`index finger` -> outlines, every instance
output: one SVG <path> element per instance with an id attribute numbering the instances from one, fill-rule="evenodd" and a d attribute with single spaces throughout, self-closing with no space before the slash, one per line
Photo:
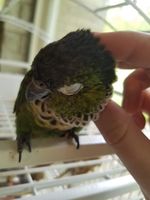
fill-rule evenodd
<path id="1" fill-rule="evenodd" d="M 125 62 L 129 65 L 139 67 L 150 68 L 150 53 L 149 55 L 150 49 L 150 35 L 146 33 L 129 31 L 118 31 L 120 32 L 100 33 L 94 33 L 94 36 L 100 38 L 100 43 L 105 45 L 106 49 L 112 52 L 113 57 L 119 62 L 121 61 Z"/>

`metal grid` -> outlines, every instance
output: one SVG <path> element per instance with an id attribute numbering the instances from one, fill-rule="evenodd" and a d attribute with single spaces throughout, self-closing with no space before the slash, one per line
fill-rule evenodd
<path id="1" fill-rule="evenodd" d="M 133 200 L 144 199 L 142 194 L 134 180 L 129 174 L 118 158 L 107 145 L 93 125 L 93 124 L 83 130 L 80 137 L 81 143 L 81 148 L 80 153 L 75 152 L 74 144 L 63 139 L 59 139 L 56 141 L 52 139 L 48 140 L 51 145 L 45 147 L 47 141 L 43 139 L 41 143 L 37 140 L 33 141 L 33 151 L 31 155 L 26 151 L 24 153 L 24 160 L 20 166 L 17 162 L 18 156 L 16 150 L 16 142 L 14 141 L 15 137 L 15 117 L 12 112 L 14 103 L 22 76 L 13 76 L 9 74 L 6 75 L 0 74 L 0 139 L 1 137 L 0 146 L 1 150 L 0 159 L 4 161 L 0 165 L 0 182 L 2 187 L 0 189 L 0 198 L 6 196 L 11 195 L 20 197 L 21 193 L 31 197 L 25 198 L 30 200 L 47 199 L 59 199 L 63 200 L 72 199 L 101 199 L 122 200 L 128 199 Z M 47 43 L 51 41 L 46 32 L 32 24 L 8 15 L 6 13 L 20 0 L 11 0 L 7 7 L 3 9 L 0 15 L 0 20 L 9 23 L 19 26 L 38 36 Z M 135 1 L 127 0 L 118 4 L 101 8 L 91 9 L 88 5 L 82 4 L 78 0 L 73 1 L 98 17 L 113 30 L 116 31 L 116 27 L 100 16 L 101 11 L 118 7 L 130 5 L 139 12 L 139 13 L 150 25 L 150 18 L 136 5 Z M 29 64 L 25 62 L 12 61 L 0 59 L 0 64 L 28 68 Z M 42 173 L 43 177 L 40 181 L 36 181 L 32 175 L 37 173 Z M 22 184 L 16 185 L 18 179 L 20 181 L 22 176 Z M 68 153 L 61 155 L 59 153 L 63 151 Z M 37 157 L 36 151 L 42 152 Z M 92 131 L 94 127 L 93 135 L 89 135 Z M 5 138 L 13 140 L 4 141 Z M 4 186 L 1 182 L 8 183 Z M 12 185 L 8 187 L 10 180 Z M 54 150 L 55 154 L 51 154 Z M 46 155 L 44 154 L 46 150 Z"/>
<path id="2" fill-rule="evenodd" d="M 129 174 L 118 158 L 107 145 L 93 123 L 92 123 L 81 132 L 80 139 L 81 147 L 79 151 L 76 150 L 74 145 L 70 140 L 69 144 L 64 138 L 58 139 L 55 141 L 52 139 L 48 139 L 48 147 L 46 143 L 47 139 L 43 139 L 42 142 L 38 140 L 32 141 L 33 150 L 31 154 L 27 151 L 23 151 L 23 161 L 20 165 L 18 162 L 18 155 L 16 151 L 16 141 L 8 140 L 0 142 L 1 149 L 0 160 L 4 161 L 0 165 L 0 180 L 5 180 L 5 185 L 1 184 L 0 193 L 0 197 L 11 196 L 26 198 L 30 200 L 45 199 L 59 199 L 63 200 L 72 199 L 106 199 L 115 197 L 114 200 L 125 199 L 143 199 L 142 193 L 134 180 Z M 0 78 L 0 139 L 15 139 L 15 117 L 12 112 L 16 95 L 19 88 L 20 82 L 23 77 L 21 76 L 0 73 Z M 38 181 L 32 177 L 37 174 L 43 174 L 42 179 Z M 93 134 L 89 136 L 89 132 Z M 59 152 L 66 152 L 62 154 Z"/>

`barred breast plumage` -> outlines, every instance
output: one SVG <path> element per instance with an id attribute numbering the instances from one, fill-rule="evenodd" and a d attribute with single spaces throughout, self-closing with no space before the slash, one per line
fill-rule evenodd
<path id="1" fill-rule="evenodd" d="M 35 115 L 35 120 L 38 125 L 42 127 L 46 127 L 51 129 L 68 130 L 73 128 L 74 127 L 83 127 L 89 123 L 91 121 L 95 121 L 97 120 L 99 116 L 99 112 L 101 112 L 104 108 L 107 103 L 107 101 L 110 97 L 112 94 L 112 87 L 110 86 L 107 90 L 106 94 L 106 98 L 104 99 L 103 103 L 98 106 L 97 106 L 90 111 L 92 112 L 86 113 L 78 113 L 78 115 L 71 118 L 63 118 L 63 116 L 61 116 L 55 113 L 55 111 L 51 108 L 49 107 L 47 101 L 44 102 L 37 100 L 32 104 L 29 104 L 28 109 L 32 109 L 33 113 L 34 117 Z"/>

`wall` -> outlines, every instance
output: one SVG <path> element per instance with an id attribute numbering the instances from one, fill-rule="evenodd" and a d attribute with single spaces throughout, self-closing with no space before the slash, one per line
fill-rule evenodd
<path id="1" fill-rule="evenodd" d="M 97 31 L 99 32 L 103 31 L 104 25 L 104 23 L 99 19 L 91 13 L 72 1 L 70 0 L 61 0 L 60 5 L 60 7 L 58 19 L 56 31 L 56 39 L 59 39 L 68 33 L 75 30 L 85 28 L 85 29 L 89 28 L 93 31 Z M 80 0 L 80 2 L 86 4 L 91 8 L 93 9 L 97 7 L 97 6 L 101 7 L 105 5 L 106 5 L 107 1 L 87 0 L 86 1 Z M 101 13 L 101 14 L 105 19 L 106 13 L 106 12 Z"/>
<path id="2" fill-rule="evenodd" d="M 1 49 L 1 58 L 4 59 L 14 60 L 21 61 L 27 61 L 28 59 L 28 53 L 30 38 L 30 33 L 27 31 L 21 28 L 16 26 L 9 23 L 4 23 L 3 30 L 3 37 Z M 13 7 L 7 14 L 13 16 L 18 17 L 16 18 L 22 19 L 26 21 L 32 21 L 33 19 L 33 12 L 35 4 L 35 1 L 33 0 L 22 0 Z M 15 68 L 17 67 L 5 66 L 2 65 L 1 67 L 1 71 L 4 72 L 19 73 L 23 73 L 24 71 L 23 69 Z"/>
<path id="3" fill-rule="evenodd" d="M 97 31 L 102 32 L 104 27 L 104 23 L 94 15 L 78 5 L 72 0 L 57 0 L 60 1 L 58 8 L 53 7 L 56 0 L 20 0 L 9 12 L 8 14 L 30 22 L 34 21 L 35 25 L 47 31 L 48 30 L 48 34 L 51 38 L 51 16 L 54 14 L 59 16 L 55 16 L 55 20 L 56 25 L 53 29 L 55 41 L 56 40 L 60 39 L 68 33 L 75 30 L 85 28 L 85 29 L 89 28 L 93 31 Z M 16 60 L 21 61 L 28 61 L 31 63 L 33 59 L 40 49 L 47 44 L 36 36 L 31 34 L 23 29 L 8 23 L 4 23 L 4 27 L 3 31 L 4 37 L 2 42 L 1 51 L 0 55 L 2 59 Z M 99 7 L 105 6 L 108 1 L 86 0 L 80 0 L 81 3 L 86 3 L 90 8 L 95 9 Z M 1 72 L 21 73 L 25 73 L 25 70 L 14 67 L 8 66 L 1 66 Z M 100 13 L 104 19 L 106 15 L 106 12 Z M 57 9 L 59 10 L 53 10 Z"/>

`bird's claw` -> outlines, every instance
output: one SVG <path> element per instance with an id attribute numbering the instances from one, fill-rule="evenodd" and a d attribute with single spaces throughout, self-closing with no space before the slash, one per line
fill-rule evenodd
<path id="1" fill-rule="evenodd" d="M 31 152 L 31 149 L 30 138 L 28 134 L 21 134 L 17 136 L 18 149 L 19 157 L 19 162 L 21 162 L 22 153 L 24 145 L 25 143 L 27 145 L 30 152 Z"/>
<path id="2" fill-rule="evenodd" d="M 68 133 L 68 139 L 70 139 L 70 137 L 74 138 L 77 144 L 77 148 L 78 150 L 80 146 L 78 134 L 77 136 L 72 128 Z"/>

